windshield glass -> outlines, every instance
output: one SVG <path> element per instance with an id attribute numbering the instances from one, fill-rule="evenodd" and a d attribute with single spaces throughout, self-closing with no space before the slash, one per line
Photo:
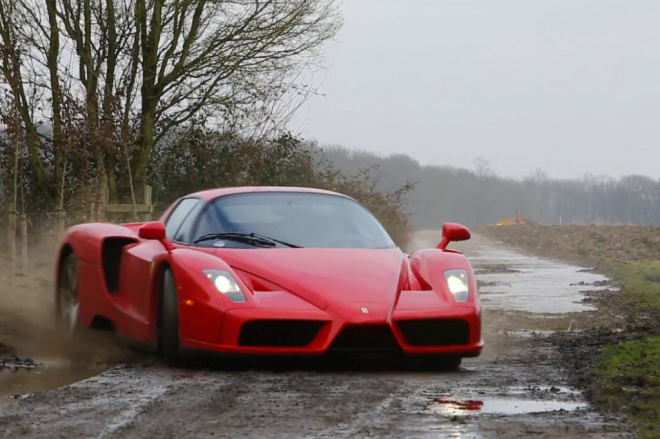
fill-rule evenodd
<path id="1" fill-rule="evenodd" d="M 325 248 L 392 248 L 396 246 L 380 223 L 360 204 L 350 199 L 334 195 L 288 192 L 263 192 L 223 196 L 211 201 L 202 213 L 194 235 L 194 240 L 209 234 L 222 233 L 253 233 L 302 247 Z M 216 246 L 238 248 L 253 248 L 247 243 L 218 238 L 220 239 L 198 242 L 200 246 Z"/>

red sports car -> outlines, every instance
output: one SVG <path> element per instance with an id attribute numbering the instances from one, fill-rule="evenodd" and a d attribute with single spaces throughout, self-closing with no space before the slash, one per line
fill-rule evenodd
<path id="1" fill-rule="evenodd" d="M 338 193 L 314 189 L 286 187 L 235 187 L 202 191 L 177 200 L 157 222 L 123 224 L 93 223 L 71 226 L 62 242 L 57 266 L 56 313 L 71 330 L 81 327 L 110 331 L 116 335 L 160 349 L 169 364 L 178 364 L 188 350 L 228 354 L 317 355 L 332 351 L 389 352 L 419 357 L 440 368 L 458 368 L 462 357 L 477 357 L 482 349 L 480 301 L 471 265 L 461 253 L 445 248 L 449 242 L 470 239 L 469 229 L 457 224 L 444 224 L 442 240 L 436 248 L 420 250 L 408 255 L 399 249 L 375 217 L 356 200 Z"/>

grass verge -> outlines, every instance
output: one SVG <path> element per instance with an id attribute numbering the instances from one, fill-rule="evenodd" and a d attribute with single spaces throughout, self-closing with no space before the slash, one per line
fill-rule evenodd
<path id="1" fill-rule="evenodd" d="M 640 437 L 647 438 L 660 438 L 660 335 L 658 337 L 660 321 L 660 261 L 632 262 L 610 261 L 602 264 L 602 271 L 619 286 L 628 306 L 623 310 L 631 326 L 630 339 L 605 347 L 596 365 L 591 371 L 593 377 L 594 401 L 598 407 L 612 412 L 625 411 L 637 424 Z"/>
<path id="2" fill-rule="evenodd" d="M 599 406 L 610 411 L 623 410 L 629 414 L 638 426 L 640 437 L 647 438 L 656 438 L 660 436 L 660 336 L 653 336 L 606 347 L 598 364 L 592 371 L 596 387 L 600 389 L 596 394 L 595 402 Z"/>

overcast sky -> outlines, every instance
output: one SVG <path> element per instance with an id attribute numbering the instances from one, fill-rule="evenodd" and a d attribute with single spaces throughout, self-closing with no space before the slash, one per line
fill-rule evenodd
<path id="1" fill-rule="evenodd" d="M 495 173 L 520 178 L 539 166 L 552 177 L 577 177 L 585 173 L 619 175 L 635 173 L 660 178 L 660 0 L 479 0 L 343 0 L 345 24 L 336 41 L 327 45 L 326 58 L 330 68 L 320 89 L 327 97 L 315 97 L 301 108 L 290 128 L 320 142 L 385 153 L 405 152 L 423 163 L 469 167 L 478 155 L 491 161 Z"/>

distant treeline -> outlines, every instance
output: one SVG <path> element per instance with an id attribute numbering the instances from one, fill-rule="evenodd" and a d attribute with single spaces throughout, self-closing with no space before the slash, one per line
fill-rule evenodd
<path id="1" fill-rule="evenodd" d="M 415 228 L 432 228 L 448 221 L 459 222 L 471 227 L 495 223 L 501 219 L 515 216 L 518 211 L 537 223 L 547 223 L 660 224 L 660 180 L 637 175 L 620 178 L 587 176 L 580 179 L 566 180 L 550 179 L 539 169 L 523 180 L 499 177 L 492 173 L 486 160 L 476 158 L 471 169 L 463 169 L 447 166 L 423 166 L 419 162 L 404 154 L 381 156 L 365 151 L 353 151 L 337 146 L 323 146 L 323 151 L 326 158 L 333 162 L 336 168 L 348 173 L 371 167 L 370 174 L 379 190 L 395 190 L 408 182 L 415 183 L 414 189 L 408 194 L 410 219 Z"/>

